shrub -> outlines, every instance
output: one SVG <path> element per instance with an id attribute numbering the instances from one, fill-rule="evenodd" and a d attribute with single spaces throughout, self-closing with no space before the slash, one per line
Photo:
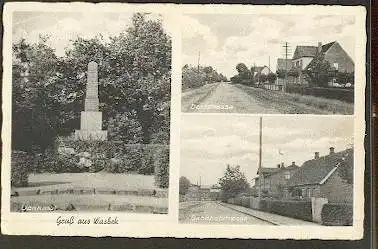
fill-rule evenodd
<path id="1" fill-rule="evenodd" d="M 323 225 L 334 226 L 349 226 L 353 225 L 353 208 L 352 204 L 338 203 L 328 203 L 323 206 L 321 214 L 322 223 Z"/>
<path id="2" fill-rule="evenodd" d="M 61 155 L 57 153 L 52 153 L 46 155 L 43 161 L 43 168 L 45 172 L 62 173 L 72 173 L 83 172 L 88 171 L 88 168 L 80 165 L 77 157 L 65 155 Z"/>
<path id="3" fill-rule="evenodd" d="M 155 182 L 158 187 L 163 188 L 168 188 L 169 184 L 169 148 L 165 147 L 161 148 L 157 147 L 156 153 L 156 159 L 154 160 L 155 178 Z"/>
<path id="4" fill-rule="evenodd" d="M 25 152 L 21 151 L 12 151 L 11 156 L 11 185 L 17 187 L 24 187 L 28 185 L 28 174 L 30 173 L 33 162 L 33 157 Z"/>
<path id="5" fill-rule="evenodd" d="M 309 221 L 312 221 L 312 206 L 311 201 L 289 201 L 271 200 L 267 200 L 267 211 L 273 213 L 289 217 L 296 218 Z"/>

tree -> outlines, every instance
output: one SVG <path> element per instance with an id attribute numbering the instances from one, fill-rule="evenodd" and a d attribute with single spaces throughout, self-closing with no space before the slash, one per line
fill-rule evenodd
<path id="1" fill-rule="evenodd" d="M 311 85 L 316 86 L 320 86 L 324 87 L 328 86 L 328 82 L 329 82 L 331 77 L 330 70 L 330 64 L 326 59 L 325 61 L 324 55 L 320 55 L 316 57 L 311 61 L 311 65 L 306 68 L 305 73 L 305 77 L 309 82 Z"/>
<path id="2" fill-rule="evenodd" d="M 185 195 L 188 191 L 189 188 L 191 184 L 189 180 L 186 177 L 182 176 L 181 178 L 180 176 L 179 183 L 179 194 L 181 195 Z"/>
<path id="3" fill-rule="evenodd" d="M 31 153 L 40 153 L 53 144 L 54 138 L 60 127 L 60 114 L 59 110 L 60 104 L 58 99 L 51 97 L 59 93 L 59 86 L 55 85 L 55 80 L 58 76 L 57 71 L 59 60 L 52 49 L 46 45 L 48 37 L 40 37 L 39 43 L 34 44 L 30 44 L 23 40 L 13 45 L 12 88 L 12 150 L 19 150 Z"/>
<path id="4" fill-rule="evenodd" d="M 222 198 L 225 200 L 234 197 L 239 194 L 248 191 L 249 187 L 250 187 L 243 172 L 241 172 L 240 167 L 239 165 L 238 165 L 234 167 L 227 165 L 226 170 L 223 177 L 220 178 L 218 182 L 221 188 L 222 192 Z"/>
<path id="5" fill-rule="evenodd" d="M 275 82 L 277 78 L 276 74 L 272 73 L 269 73 L 267 76 L 267 80 L 268 80 L 270 84 L 274 84 L 274 82 Z"/>
<path id="6" fill-rule="evenodd" d="M 338 166 L 338 173 L 341 178 L 346 182 L 350 184 L 353 184 L 353 152 L 350 152 L 340 160 L 339 159 Z"/>
<path id="7" fill-rule="evenodd" d="M 244 63 L 239 63 L 236 65 L 236 69 L 238 73 L 237 77 L 232 77 L 234 83 L 238 83 L 248 85 L 250 85 L 253 79 L 253 74 L 251 74 L 251 72 Z"/>

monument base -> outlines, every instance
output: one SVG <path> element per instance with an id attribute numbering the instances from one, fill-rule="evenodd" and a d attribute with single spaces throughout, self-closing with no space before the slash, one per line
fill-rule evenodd
<path id="1" fill-rule="evenodd" d="M 96 111 L 82 111 L 81 114 L 81 122 L 80 129 L 82 130 L 97 131 L 101 131 L 102 129 L 102 112 Z"/>
<path id="2" fill-rule="evenodd" d="M 101 130 L 93 131 L 95 130 L 75 130 L 75 140 L 86 140 L 84 141 L 93 140 L 106 141 L 107 139 L 107 131 Z"/>

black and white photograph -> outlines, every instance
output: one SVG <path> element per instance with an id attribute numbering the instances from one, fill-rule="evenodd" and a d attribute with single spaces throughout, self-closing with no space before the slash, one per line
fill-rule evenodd
<path id="1" fill-rule="evenodd" d="M 278 117 L 239 116 L 221 115 L 214 116 L 194 115 L 184 115 L 182 120 L 184 124 L 181 130 L 181 149 L 179 223 L 220 224 L 271 225 L 292 226 L 353 226 L 354 149 L 353 128 L 353 118 L 341 116 L 337 118 L 319 117 L 301 117 L 295 118 L 282 116 Z M 356 170 L 363 170 L 362 164 Z"/>
<path id="2" fill-rule="evenodd" d="M 188 238 L 357 240 L 364 234 L 364 196 L 366 173 L 364 142 L 367 130 L 365 121 L 367 79 L 364 56 L 366 52 L 366 10 L 360 6 L 232 5 L 188 5 L 165 3 L 59 3 L 16 2 L 4 4 L 3 71 L 3 94 L 1 231 L 11 235 L 30 235 L 152 238 L 157 237 Z"/>
<path id="3" fill-rule="evenodd" d="M 167 32 L 164 15 L 157 13 L 129 12 L 93 12 L 81 10 L 76 12 L 22 11 L 12 12 L 12 83 L 11 189 L 10 212 L 119 212 L 157 214 L 168 214 L 168 206 L 171 79 L 171 35 Z"/>
<path id="4" fill-rule="evenodd" d="M 289 114 L 329 114 L 350 115 L 354 114 L 354 101 L 355 85 L 364 83 L 354 81 L 355 62 L 355 17 L 350 15 L 335 15 L 263 14 L 259 15 L 239 14 L 190 13 L 182 16 L 182 111 L 193 113 L 234 113 Z"/>

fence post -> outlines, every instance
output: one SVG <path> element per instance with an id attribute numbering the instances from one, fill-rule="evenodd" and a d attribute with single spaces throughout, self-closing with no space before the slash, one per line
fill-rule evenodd
<path id="1" fill-rule="evenodd" d="M 321 217 L 322 209 L 324 205 L 324 204 L 328 203 L 328 199 L 326 198 L 321 198 L 313 197 L 311 198 L 312 210 L 312 218 L 313 222 L 319 223 L 321 224 L 322 222 Z"/>

